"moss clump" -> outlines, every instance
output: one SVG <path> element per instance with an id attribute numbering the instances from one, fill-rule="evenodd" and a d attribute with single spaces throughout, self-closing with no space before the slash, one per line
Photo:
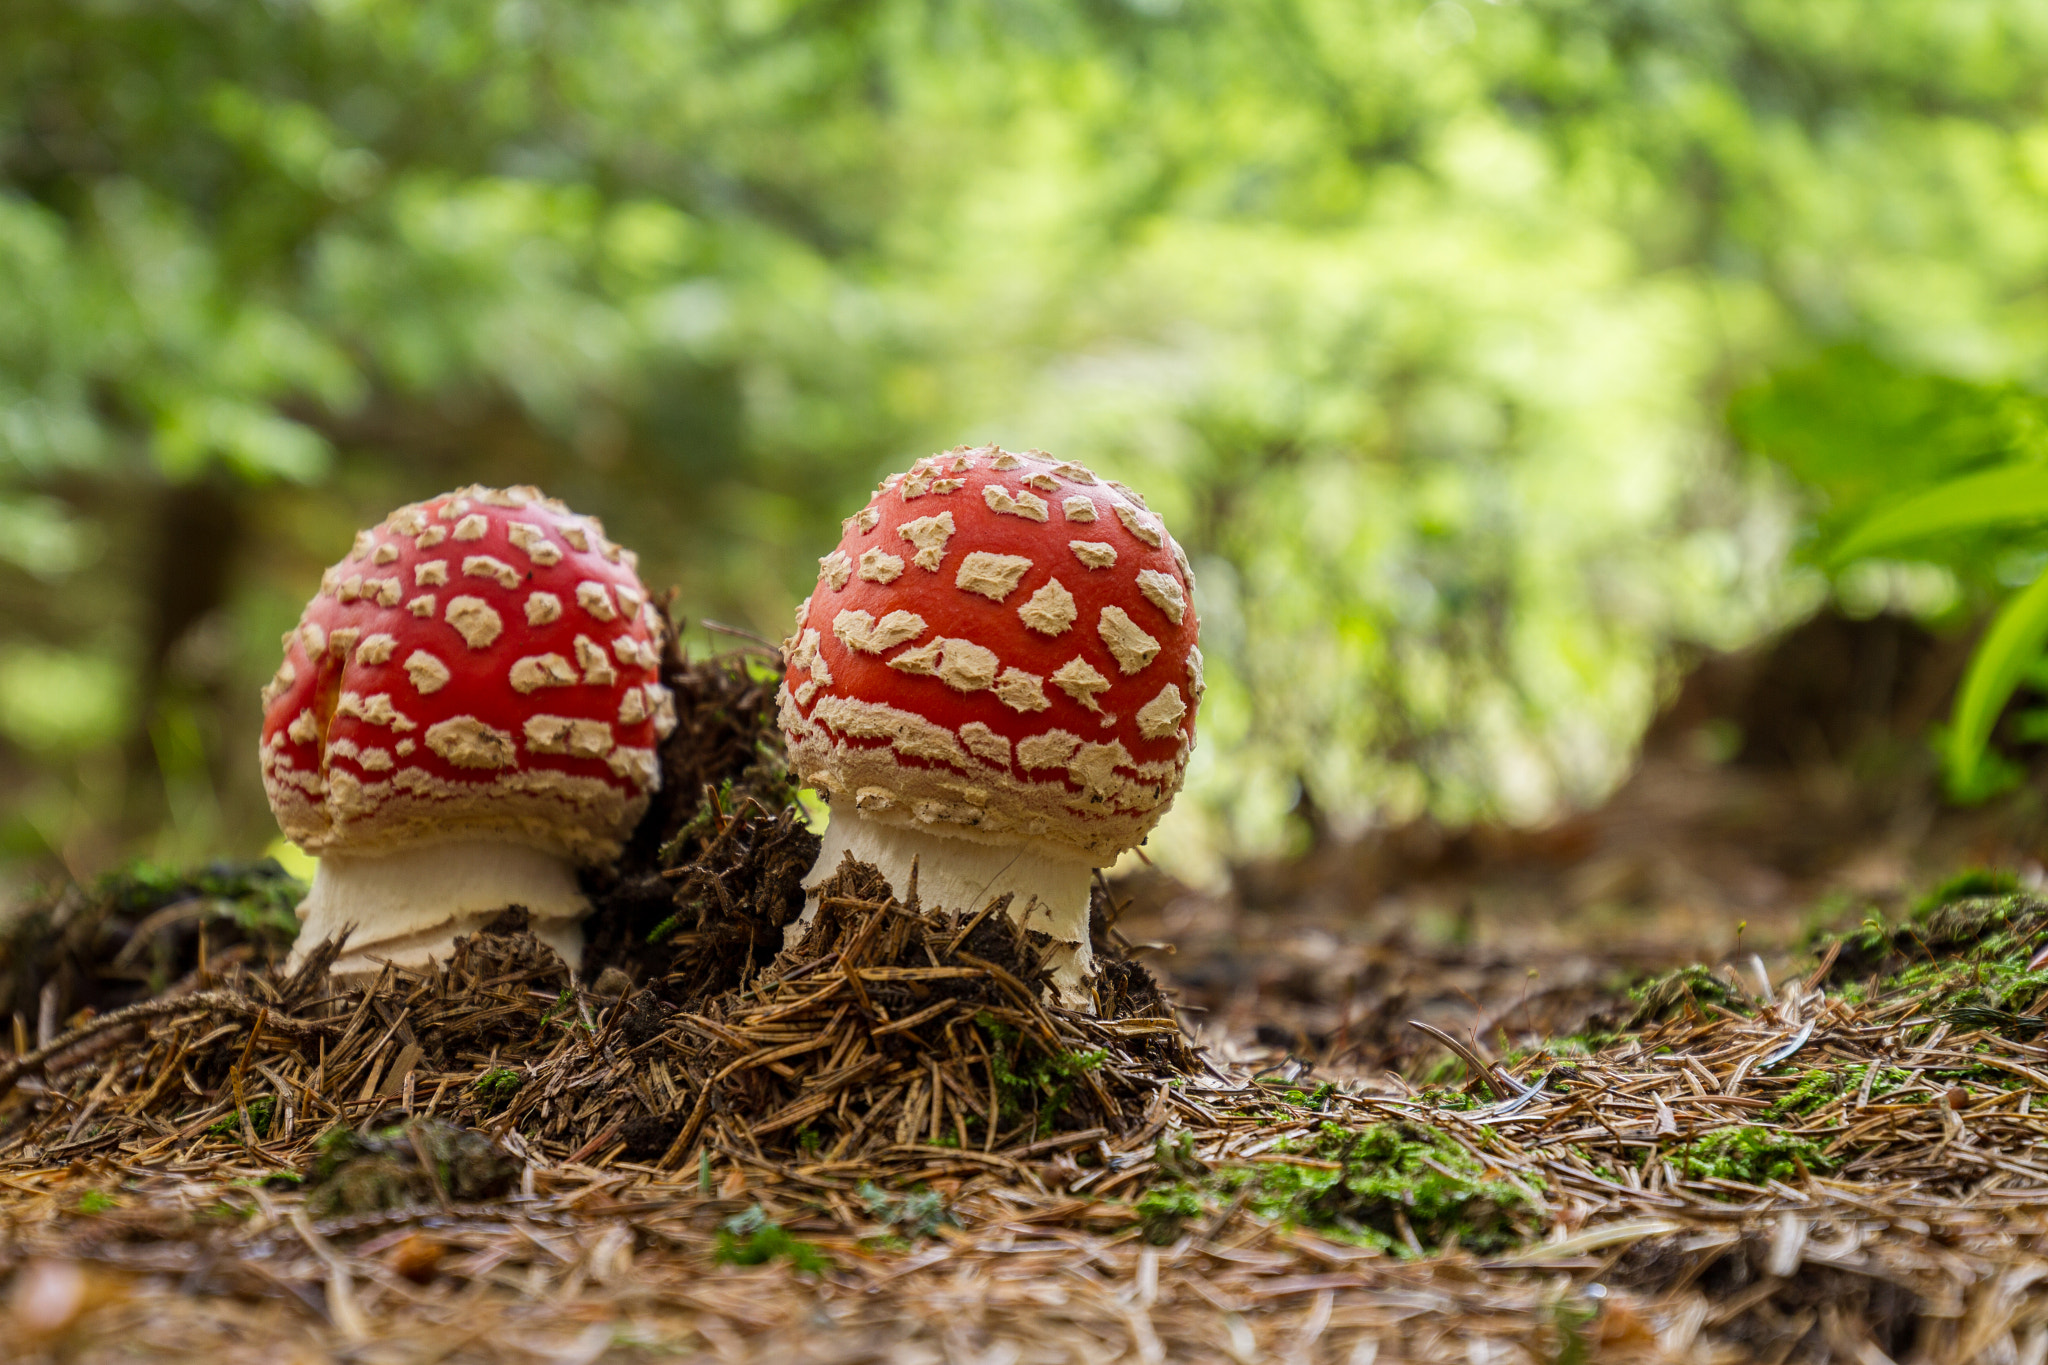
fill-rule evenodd
<path id="1" fill-rule="evenodd" d="M 264 1096 L 248 1102 L 247 1111 L 253 1132 L 260 1138 L 267 1134 L 275 1113 L 276 1101 L 274 1097 Z M 239 1137 L 241 1132 L 240 1111 L 232 1111 L 224 1117 L 209 1126 L 206 1131 L 210 1136 Z"/>
<path id="2" fill-rule="evenodd" d="M 575 991 L 569 987 L 562 987 L 558 993 L 556 1001 L 540 1018 L 537 1025 L 544 1027 L 549 1025 L 570 1030 L 582 1028 L 588 1031 L 590 1026 L 580 1015 L 577 1006 Z"/>
<path id="3" fill-rule="evenodd" d="M 216 862 L 190 872 L 145 862 L 105 875 L 89 886 L 69 885 L 30 895 L 17 912 L 0 915 L 0 1021 L 15 1011 L 36 1019 L 45 988 L 57 984 L 60 1018 L 87 1006 L 105 1011 L 159 993 L 197 966 L 202 939 L 211 958 L 241 944 L 253 948 L 257 961 L 283 956 L 299 930 L 294 908 L 307 891 L 273 860 L 252 863 Z"/>
<path id="4" fill-rule="evenodd" d="M 208 908 L 213 919 L 231 921 L 250 938 L 288 945 L 300 929 L 295 908 L 308 892 L 306 886 L 289 876 L 275 860 L 265 859 L 250 864 L 216 861 L 197 871 L 175 869 L 143 861 L 101 878 L 95 890 L 119 914 L 143 914 L 181 900 L 202 899 L 211 902 Z"/>
<path id="5" fill-rule="evenodd" d="M 1940 904 L 1890 935 L 1890 974 L 1879 983 L 1879 993 L 1916 996 L 1917 1013 L 1945 1017 L 1953 1027 L 2024 1039 L 2038 1035 L 2048 1024 L 2036 1016 L 2048 995 L 2048 971 L 2029 970 L 2029 962 L 2048 927 L 2048 902 L 2017 893 L 1995 896 L 1973 896 Z"/>
<path id="6" fill-rule="evenodd" d="M 831 1261 L 816 1245 L 797 1238 L 772 1220 L 756 1205 L 722 1223 L 717 1234 L 714 1262 L 721 1265 L 758 1266 L 783 1258 L 799 1271 L 821 1274 L 831 1268 Z"/>
<path id="7" fill-rule="evenodd" d="M 1758 1187 L 1771 1180 L 1789 1182 L 1810 1173 L 1825 1174 L 1835 1169 L 1839 1161 L 1826 1155 L 1818 1143 L 1751 1124 L 1712 1130 L 1665 1153 L 1665 1159 L 1687 1180 L 1720 1179 Z"/>
<path id="8" fill-rule="evenodd" d="M 1944 880 L 1915 902 L 1911 913 L 1914 921 L 1924 921 L 1943 908 L 1955 902 L 1971 899 L 2009 896 L 2019 890 L 2019 879 L 2011 872 L 1992 869 L 1978 868 L 1964 870 Z"/>
<path id="9" fill-rule="evenodd" d="M 1303 1091 L 1295 1082 L 1284 1082 L 1268 1079 L 1256 1082 L 1271 1092 L 1274 1099 L 1280 1103 L 1297 1108 L 1316 1110 L 1324 1109 L 1337 1089 L 1335 1083 L 1327 1082 L 1318 1085 L 1311 1091 Z"/>
<path id="10" fill-rule="evenodd" d="M 472 1083 L 472 1091 L 487 1108 L 494 1109 L 501 1108 L 522 1088 L 524 1079 L 522 1072 L 509 1068 L 496 1068 L 486 1072 Z"/>
<path id="11" fill-rule="evenodd" d="M 1974 1003 L 2014 1012 L 2021 992 L 2040 989 L 2048 974 L 2027 973 L 2026 963 L 2048 930 L 2048 901 L 2018 891 L 2005 894 L 1927 897 L 1906 922 L 1892 926 L 1873 914 L 1860 928 L 1842 936 L 1827 980 L 1832 988 L 1857 979 L 1874 985 L 1878 993 L 1905 992 L 1927 996 L 1923 1010 L 1936 1011 Z M 1974 888 L 1988 875 L 1979 873 L 1960 884 Z M 1996 994 L 1986 997 L 1978 989 L 1989 985 Z M 1831 943 L 1824 939 L 1815 947 L 1825 953 Z"/>
<path id="12" fill-rule="evenodd" d="M 1180 1237 L 1189 1223 L 1215 1212 L 1215 1192 L 1196 1183 L 1171 1183 L 1152 1187 L 1142 1194 L 1135 1205 L 1144 1238 L 1155 1245 L 1170 1245 Z"/>
<path id="13" fill-rule="evenodd" d="M 2041 1021 L 2022 1016 L 2048 992 L 2048 971 L 2030 971 L 2027 967 L 2029 945 L 2015 944 L 2001 933 L 1986 941 L 1987 956 L 1913 964 L 1887 979 L 1880 988 L 1884 994 L 1901 993 L 1919 997 L 1918 1012 L 1927 1015 L 1953 1015 L 1955 1025 L 2022 1037 L 2040 1031 Z"/>
<path id="14" fill-rule="evenodd" d="M 990 1065 L 997 1083 L 1000 1120 L 1006 1127 L 1031 1119 L 1039 1136 L 1052 1132 L 1059 1118 L 1070 1106 L 1081 1076 L 1102 1066 L 1107 1056 L 1104 1050 L 1049 1051 L 1014 1028 L 982 1012 L 974 1020 L 989 1040 Z"/>
<path id="15" fill-rule="evenodd" d="M 1162 1245 L 1177 1240 L 1189 1223 L 1239 1203 L 1256 1216 L 1397 1254 L 1409 1254 L 1412 1242 L 1428 1252 L 1455 1246 L 1487 1254 L 1518 1244 L 1531 1230 L 1532 1203 L 1527 1188 L 1495 1173 L 1448 1136 L 1410 1123 L 1388 1123 L 1357 1129 L 1326 1121 L 1304 1140 L 1279 1147 L 1277 1153 L 1305 1158 L 1303 1165 L 1282 1161 L 1201 1169 L 1188 1144 L 1176 1145 L 1160 1166 L 1169 1179 L 1144 1192 L 1135 1206 L 1147 1239 Z"/>
<path id="16" fill-rule="evenodd" d="M 1479 1107 L 1486 1102 L 1479 1097 L 1462 1090 L 1448 1089 L 1435 1086 L 1426 1086 L 1416 1094 L 1419 1101 L 1435 1109 L 1454 1111 L 1464 1111 Z"/>
<path id="17" fill-rule="evenodd" d="M 1750 1011 L 1749 1002 L 1727 981 L 1705 966 L 1694 964 L 1654 977 L 1630 990 L 1629 997 L 1635 1007 L 1622 1025 L 1625 1031 L 1688 1013 L 1700 1013 L 1710 1006 L 1719 1006 L 1733 1013 L 1747 1015 Z"/>
<path id="18" fill-rule="evenodd" d="M 1184 1129 L 1163 1135 L 1155 1144 L 1154 1158 L 1156 1167 L 1170 1181 L 1193 1181 L 1209 1174 L 1211 1168 L 1201 1160 L 1196 1152 L 1193 1133 Z"/>
<path id="19" fill-rule="evenodd" d="M 1762 1111 L 1762 1117 L 1775 1122 L 1806 1117 L 1823 1110 L 1842 1098 L 1862 1093 L 1865 1076 L 1872 1066 L 1865 1064 L 1835 1070 L 1807 1069 L 1793 1089 Z M 1888 1095 L 1910 1082 L 1913 1073 L 1898 1067 L 1879 1067 L 1871 1080 L 1869 1094 L 1874 1099 Z"/>
<path id="20" fill-rule="evenodd" d="M 476 1201 L 506 1194 L 518 1176 L 520 1166 L 486 1134 L 429 1118 L 415 1118 L 406 1123 L 363 1133 L 340 1127 L 321 1135 L 306 1180 L 308 1210 L 319 1217 L 360 1214 L 426 1203 L 442 1194 L 459 1201 Z M 422 1152 L 432 1164 L 431 1170 L 421 1165 Z"/>
<path id="21" fill-rule="evenodd" d="M 1999 957 L 2012 949 L 2012 932 L 2021 925 L 2037 929 L 2048 914 L 2048 904 L 2024 893 L 1961 899 L 1943 904 L 1895 932 L 1894 943 L 1899 950 L 1938 957 Z"/>

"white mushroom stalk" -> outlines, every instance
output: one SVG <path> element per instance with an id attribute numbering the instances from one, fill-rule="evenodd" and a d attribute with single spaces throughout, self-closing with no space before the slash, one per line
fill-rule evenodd
<path id="1" fill-rule="evenodd" d="M 1093 866 L 1086 856 L 1048 844 L 1033 846 L 979 841 L 941 826 L 888 823 L 867 817 L 857 808 L 833 809 L 819 856 L 807 881 L 807 916 L 815 905 L 818 886 L 837 869 L 846 853 L 875 867 L 901 896 L 907 893 L 914 865 L 920 904 L 972 911 L 1003 895 L 1011 895 L 1012 915 L 1026 928 L 1047 933 L 1059 946 L 1054 955 L 1054 984 L 1065 999 L 1084 1000 L 1094 960 L 1088 933 Z"/>
<path id="2" fill-rule="evenodd" d="M 1067 1006 L 1092 1009 L 1094 968 L 1089 933 L 1090 873 L 1143 841 L 1178 791 L 1192 744 L 1203 675 L 1187 560 L 1137 494 L 1072 463 L 987 447 L 946 451 L 884 481 L 868 505 L 846 520 L 841 545 L 821 560 L 818 587 L 798 610 L 780 700 L 780 723 L 799 777 L 829 800 L 832 813 L 821 856 L 805 884 L 814 900 L 847 853 L 876 866 L 902 896 L 914 861 L 922 904 L 971 915 L 1008 892 L 1012 917 L 1050 936 L 1053 985 Z"/>
<path id="3" fill-rule="evenodd" d="M 311 946 L 350 931 L 349 949 L 333 970 L 347 975 L 376 972 L 379 958 L 412 967 L 445 955 L 453 939 L 478 930 L 515 905 L 527 912 L 530 930 L 572 966 L 580 962 L 582 939 L 579 922 L 592 908 L 579 888 L 574 865 L 568 857 L 535 847 L 493 839 L 460 839 L 407 845 L 385 853 L 331 853 L 321 858 L 308 895 L 297 911 L 303 922 L 295 959 L 301 961 Z"/>

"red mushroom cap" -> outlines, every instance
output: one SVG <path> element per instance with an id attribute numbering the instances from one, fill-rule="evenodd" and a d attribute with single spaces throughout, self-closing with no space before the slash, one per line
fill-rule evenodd
<path id="1" fill-rule="evenodd" d="M 1041 841 L 1101 866 L 1141 841 L 1177 793 L 1193 742 L 1202 671 L 1187 560 L 1137 493 L 1041 453 L 963 447 L 924 460 L 885 481 L 867 506 L 845 522 L 841 546 L 822 560 L 818 588 L 799 610 L 780 699 L 780 722 L 801 780 L 875 818 L 944 826 L 973 839 Z"/>
<path id="2" fill-rule="evenodd" d="M 284 636 L 285 660 L 263 693 L 262 772 L 272 808 L 286 834 L 310 852 L 367 851 L 458 837 L 504 837 L 591 862 L 615 855 L 660 781 L 655 745 L 674 725 L 673 701 L 658 679 L 663 625 L 636 573 L 634 555 L 607 541 L 599 524 L 528 488 L 497 490 L 472 487 L 399 509 L 375 529 L 360 533 L 349 556 L 326 573 L 296 630 Z"/>

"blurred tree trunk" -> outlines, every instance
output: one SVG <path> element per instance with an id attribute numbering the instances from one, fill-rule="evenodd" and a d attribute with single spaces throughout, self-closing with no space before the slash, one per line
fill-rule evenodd
<path id="1" fill-rule="evenodd" d="M 226 476 L 210 475 L 197 480 L 161 486 L 152 515 L 152 546 L 137 597 L 144 604 L 134 726 L 126 745 L 129 757 L 128 825 L 138 834 L 160 826 L 174 773 L 167 771 L 160 726 L 168 705 L 197 703 L 207 710 L 216 698 L 180 698 L 191 684 L 209 692 L 218 685 L 218 678 L 181 678 L 177 667 L 179 648 L 198 627 L 226 605 L 232 586 L 234 565 L 244 537 L 246 488 Z M 157 781 L 148 784 L 138 780 L 143 773 L 156 773 Z"/>

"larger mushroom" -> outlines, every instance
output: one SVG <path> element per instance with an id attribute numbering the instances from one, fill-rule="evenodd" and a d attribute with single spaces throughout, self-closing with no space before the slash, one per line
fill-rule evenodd
<path id="1" fill-rule="evenodd" d="M 402 508 L 358 538 L 284 639 L 285 659 L 264 692 L 261 768 L 272 809 L 287 836 L 320 858 L 291 965 L 321 941 L 354 926 L 337 974 L 379 971 L 378 958 L 414 966 L 445 955 L 451 941 L 511 905 L 525 908 L 534 932 L 575 967 L 581 954 L 580 918 L 589 911 L 574 869 L 615 857 L 660 782 L 655 745 L 674 725 L 673 701 L 658 679 L 664 624 L 639 581 L 633 555 L 606 539 L 600 524 L 529 488 L 468 488 Z"/>
<path id="2" fill-rule="evenodd" d="M 1072 462 L 984 446 L 935 455 L 884 481 L 869 504 L 845 522 L 842 544 L 822 560 L 818 588 L 798 609 L 779 700 L 781 725 L 798 776 L 832 807 L 822 852 L 805 885 L 813 893 L 848 853 L 877 867 L 901 895 L 915 861 L 922 902 L 968 913 L 1009 892 L 1013 917 L 1051 936 L 1054 983 L 1066 1004 L 1087 1008 L 1092 967 L 1089 927 L 1090 873 L 1144 840 L 1180 788 L 1203 684 L 1187 559 L 1137 494 Z"/>

